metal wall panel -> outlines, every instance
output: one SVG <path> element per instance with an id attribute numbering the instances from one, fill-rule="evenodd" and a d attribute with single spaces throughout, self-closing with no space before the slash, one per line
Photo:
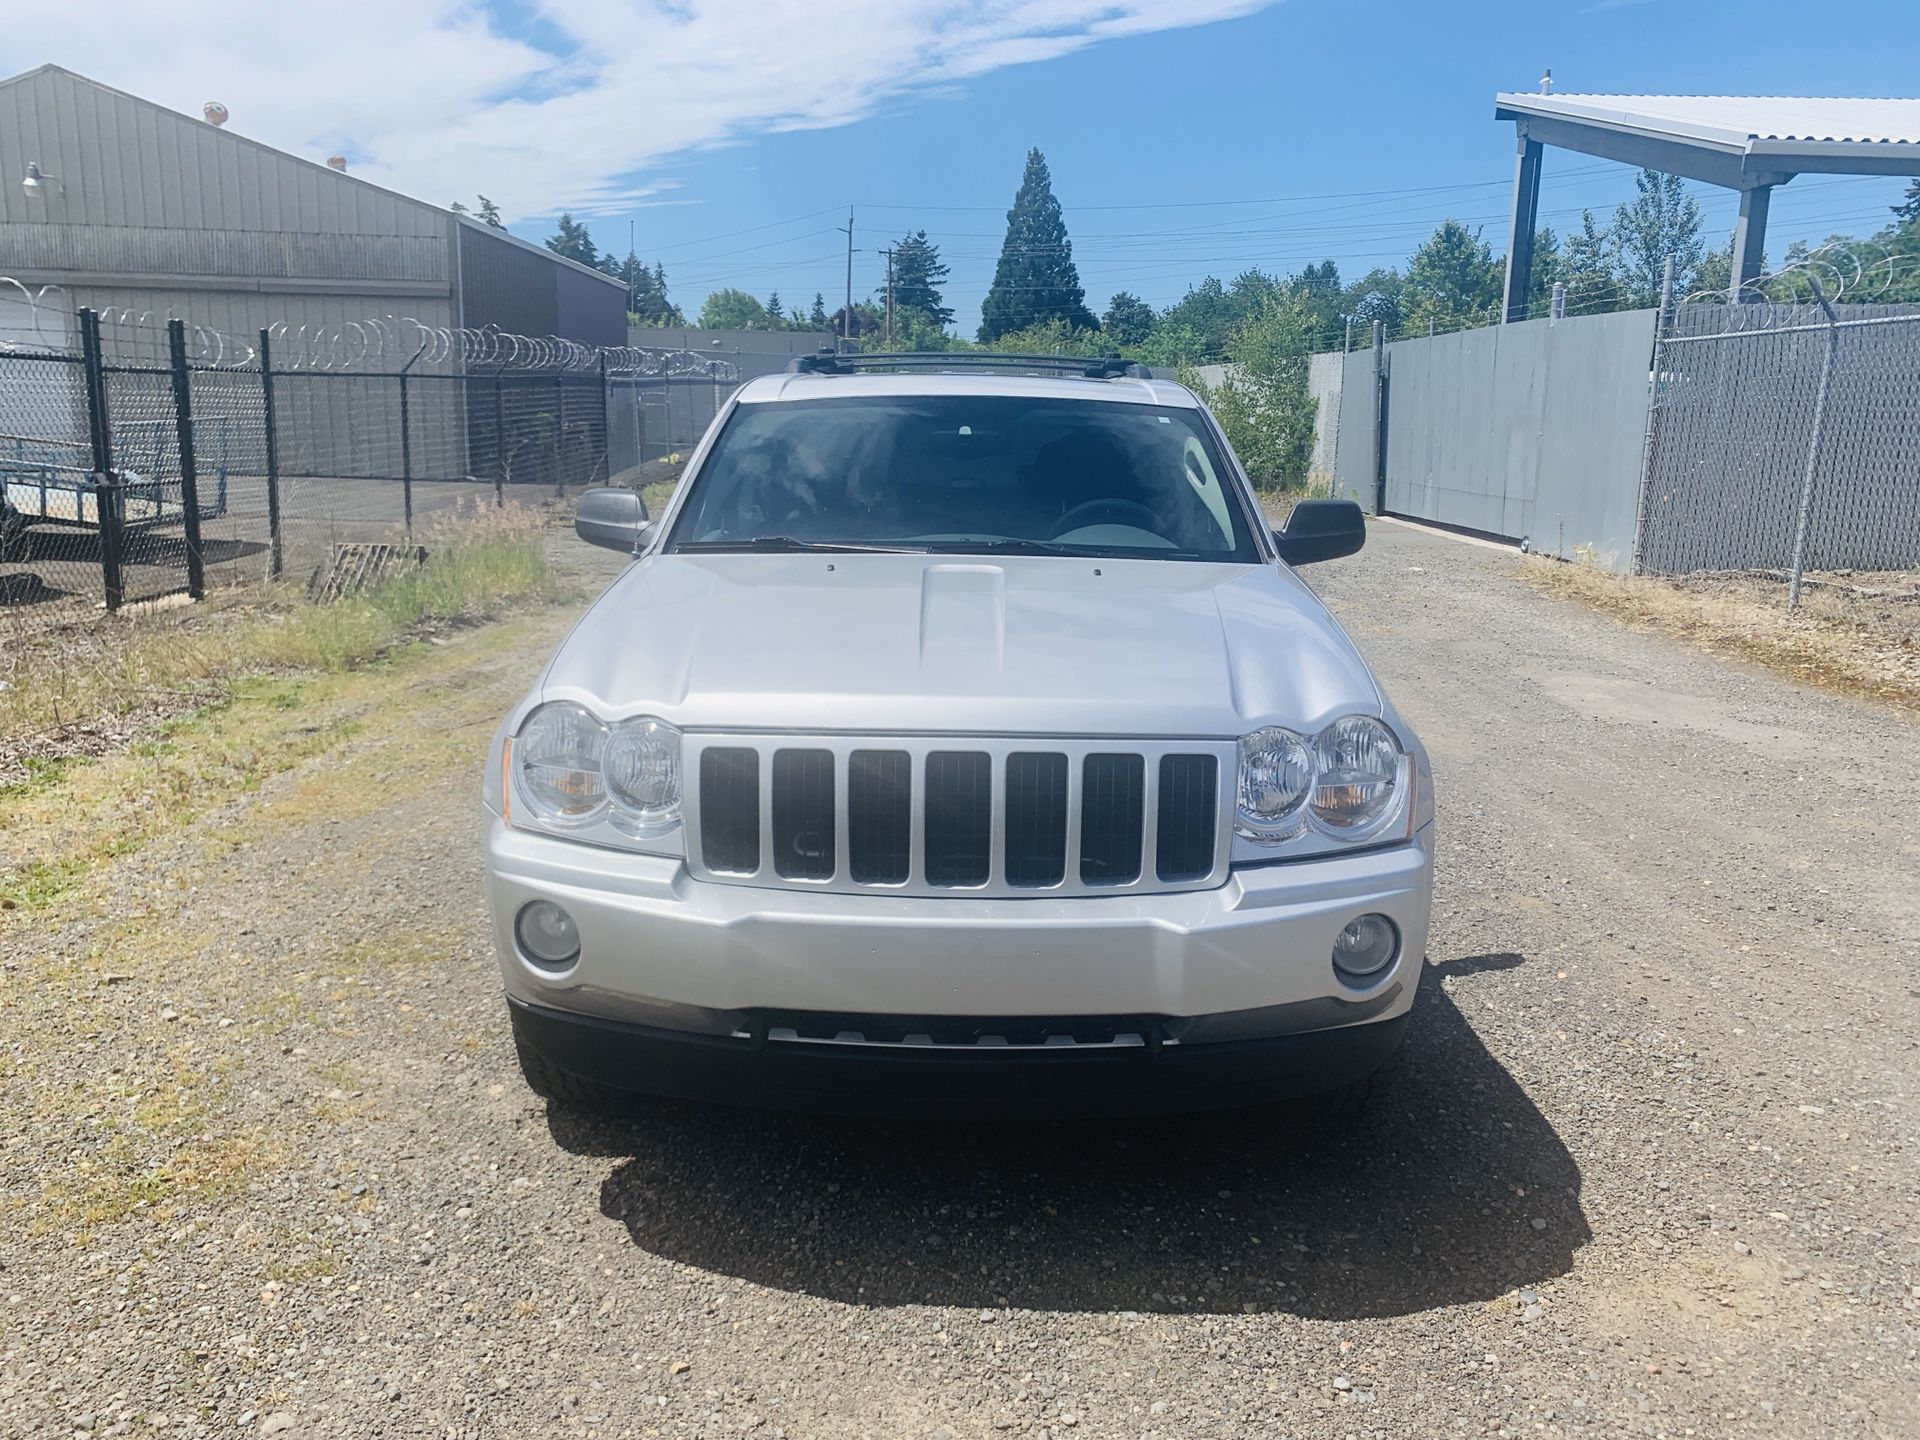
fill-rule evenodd
<path id="1" fill-rule="evenodd" d="M 504 331 L 531 336 L 557 335 L 591 345 L 619 346 L 626 343 L 626 287 L 586 272 L 505 234 L 476 225 L 460 224 L 458 230 L 461 324 L 477 329 L 492 325 Z"/>
<path id="2" fill-rule="evenodd" d="M 1345 373 L 1345 356 L 1337 353 L 1311 355 L 1309 362 L 1308 387 L 1315 404 L 1314 442 L 1309 460 L 1308 480 L 1311 485 L 1329 487 L 1335 485 L 1342 387 Z"/>
<path id="3" fill-rule="evenodd" d="M 1655 311 L 1647 310 L 1492 326 L 1387 346 L 1390 376 L 1386 467 L 1388 511 L 1531 543 L 1538 550 L 1625 571 L 1630 565 L 1645 432 Z M 1342 427 L 1343 457 L 1350 436 Z"/>
<path id="4" fill-rule="evenodd" d="M 1340 498 L 1354 499 L 1372 513 L 1376 498 L 1377 433 L 1375 360 L 1371 348 L 1346 354 L 1342 359 L 1333 492 Z"/>
<path id="5" fill-rule="evenodd" d="M 45 67 L 0 87 L 0 222 L 209 231 L 260 230 L 286 233 L 442 238 L 442 266 L 431 273 L 443 279 L 446 211 L 329 170 L 323 164 L 287 155 L 244 137 L 245 114 L 224 130 L 53 67 Z M 30 159 L 60 181 L 35 201 L 28 199 L 18 181 Z M 11 257 L 0 251 L 0 274 Z"/>

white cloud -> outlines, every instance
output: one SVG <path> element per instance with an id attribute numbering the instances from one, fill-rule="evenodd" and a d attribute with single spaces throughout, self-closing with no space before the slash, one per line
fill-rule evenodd
<path id="1" fill-rule="evenodd" d="M 0 74 L 50 61 L 191 114 L 215 97 L 229 106 L 234 130 L 310 158 L 344 150 L 361 176 L 437 203 L 487 192 L 511 219 L 543 217 L 566 207 L 583 214 L 618 212 L 671 187 L 659 171 L 673 156 L 758 133 L 843 125 L 866 117 L 890 99 L 964 81 L 1004 67 L 1054 58 L 1103 40 L 1203 24 L 1253 12 L 1274 0 L 550 0 L 524 7 L 532 25 L 509 25 L 486 5 L 445 0 L 276 0 L 169 0 L 7 0 L 8 25 L 0 37 Z"/>

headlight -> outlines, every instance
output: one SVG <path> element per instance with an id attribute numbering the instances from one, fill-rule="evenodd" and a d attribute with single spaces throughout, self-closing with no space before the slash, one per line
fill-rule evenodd
<path id="1" fill-rule="evenodd" d="M 639 717 L 607 725 L 580 704 L 561 700 L 539 706 L 527 718 L 509 742 L 509 782 L 514 790 L 508 816 L 519 827 L 559 833 L 590 843 L 661 853 L 678 853 L 676 839 L 661 845 L 632 843 L 673 835 L 681 822 L 680 731 L 659 719 Z"/>
<path id="2" fill-rule="evenodd" d="M 1257 841 L 1272 843 L 1296 836 L 1306 823 L 1306 806 L 1314 776 L 1314 756 L 1299 736 L 1284 728 L 1268 727 L 1242 738 L 1240 747 L 1236 819 L 1237 832 Z"/>
<path id="3" fill-rule="evenodd" d="M 1402 754 L 1393 733 L 1380 721 L 1366 716 L 1351 716 L 1336 720 L 1320 732 L 1314 744 L 1317 773 L 1310 807 L 1314 818 L 1336 833 L 1349 834 L 1366 831 L 1393 806 L 1401 771 Z"/>
<path id="4" fill-rule="evenodd" d="M 647 718 L 625 721 L 613 728 L 603 761 L 603 777 L 613 802 L 612 823 L 623 831 L 638 835 L 658 834 L 678 823 L 680 811 L 680 735 L 677 729 L 658 720 Z"/>
<path id="5" fill-rule="evenodd" d="M 584 826 L 600 818 L 608 803 L 602 767 L 607 741 L 607 728 L 582 706 L 569 702 L 556 702 L 539 707 L 526 721 L 514 746 L 514 758 L 520 784 L 538 817 L 546 823 L 566 827 Z"/>
<path id="6" fill-rule="evenodd" d="M 1301 842 L 1316 853 L 1329 841 L 1350 843 L 1375 837 L 1408 800 L 1409 763 L 1390 727 L 1374 717 L 1356 715 L 1337 718 L 1308 740 L 1282 727 L 1267 727 L 1245 736 L 1240 743 L 1235 833 L 1257 846 L 1279 846 L 1313 833 L 1323 837 L 1317 846 L 1308 839 Z"/>

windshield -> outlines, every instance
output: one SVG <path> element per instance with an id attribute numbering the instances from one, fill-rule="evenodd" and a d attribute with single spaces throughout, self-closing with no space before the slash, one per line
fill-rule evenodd
<path id="1" fill-rule="evenodd" d="M 832 548 L 1093 555 L 1117 557 L 1259 562 L 1248 519 L 1199 410 L 1125 403 L 978 395 L 870 397 L 739 405 L 699 472 L 666 548 L 677 551 Z"/>

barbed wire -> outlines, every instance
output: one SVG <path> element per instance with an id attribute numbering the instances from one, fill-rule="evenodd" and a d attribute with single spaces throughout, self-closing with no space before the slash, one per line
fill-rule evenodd
<path id="1" fill-rule="evenodd" d="M 1890 252 L 1871 242 L 1839 240 L 1825 244 L 1742 286 L 1740 304 L 1728 305 L 1731 285 L 1692 291 L 1683 303 L 1687 305 L 1720 305 L 1726 309 L 1724 333 L 1773 329 L 1799 318 L 1806 310 L 1818 308 L 1814 293 L 1814 283 L 1830 304 L 1864 305 L 1902 303 L 1892 298 L 1899 282 L 1920 273 L 1920 255 Z"/>
<path id="2" fill-rule="evenodd" d="M 738 380 L 739 366 L 729 359 L 684 348 L 591 345 L 559 336 L 526 336 L 491 326 L 476 328 L 429 324 L 413 317 L 389 315 L 296 327 L 279 320 L 264 328 L 275 371 L 355 373 L 573 373 L 604 372 L 619 378 L 692 378 L 722 381 Z M 17 298 L 26 305 L 25 323 L 0 325 L 0 351 L 31 349 L 71 352 L 78 344 L 65 289 L 54 284 L 35 289 L 0 275 L 0 298 Z M 96 312 L 104 337 L 116 352 L 161 361 L 169 355 L 168 315 L 122 306 L 106 306 Z M 259 367 L 259 340 L 236 337 L 202 322 L 184 321 L 188 363 L 196 368 L 242 370 Z"/>

